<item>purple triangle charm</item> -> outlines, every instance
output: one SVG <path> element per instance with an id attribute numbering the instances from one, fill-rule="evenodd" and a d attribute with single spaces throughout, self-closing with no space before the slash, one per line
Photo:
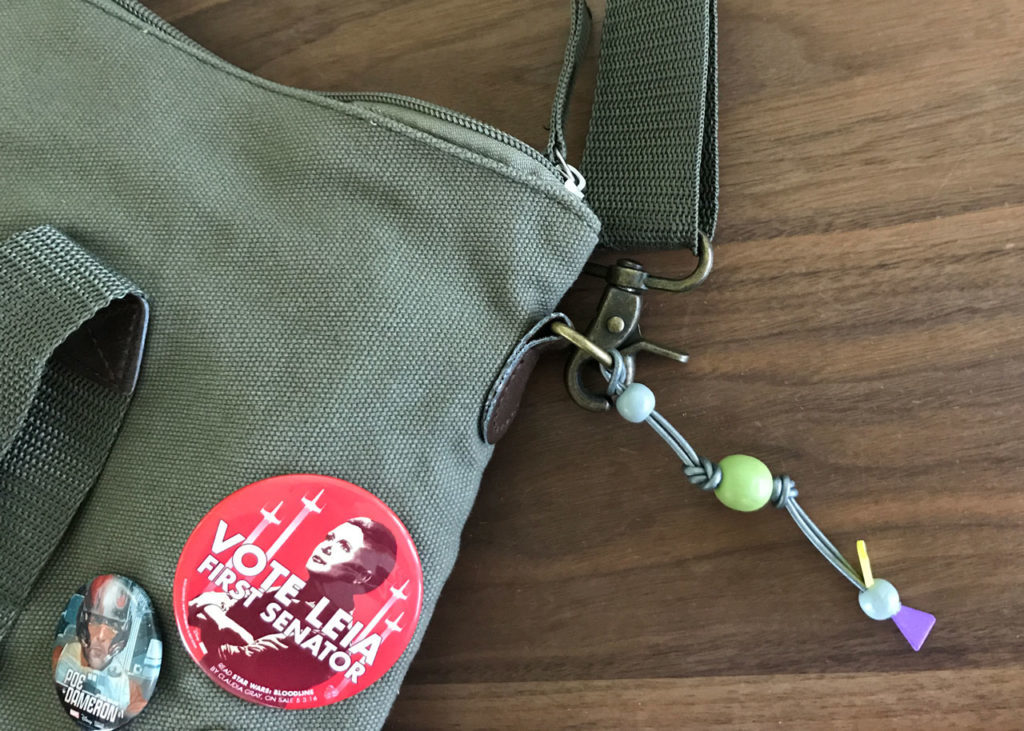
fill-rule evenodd
<path id="1" fill-rule="evenodd" d="M 936 618 L 931 614 L 903 605 L 900 610 L 892 618 L 901 632 L 914 650 L 919 651 L 928 635 L 936 622 Z"/>

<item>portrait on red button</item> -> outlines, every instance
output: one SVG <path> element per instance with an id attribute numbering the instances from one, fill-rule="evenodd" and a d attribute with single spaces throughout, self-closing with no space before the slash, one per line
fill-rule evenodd
<path id="1" fill-rule="evenodd" d="M 418 555 L 408 531 L 387 505 L 365 490 L 343 480 L 319 475 L 286 475 L 259 481 L 228 496 L 202 519 L 185 544 L 175 577 L 174 608 L 179 632 L 190 655 L 214 682 L 240 698 L 265 705 L 292 709 L 321 706 L 351 697 L 380 678 L 400 657 L 414 633 L 422 602 L 422 576 Z"/>

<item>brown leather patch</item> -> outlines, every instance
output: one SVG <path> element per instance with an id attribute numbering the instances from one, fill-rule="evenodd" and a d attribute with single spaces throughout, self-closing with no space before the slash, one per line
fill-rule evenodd
<path id="1" fill-rule="evenodd" d="M 494 444 L 506 434 L 516 416 L 529 379 L 541 355 L 545 352 L 566 346 L 562 338 L 551 334 L 548 326 L 553 321 L 568 321 L 563 314 L 555 313 L 534 326 L 519 343 L 505 364 L 487 399 L 481 423 L 481 433 L 487 444 Z"/>
<path id="2" fill-rule="evenodd" d="M 111 303 L 69 336 L 56 350 L 53 357 L 87 378 L 104 386 L 114 388 L 125 394 L 131 393 L 134 389 L 141 363 L 141 356 L 148 319 L 148 305 L 140 296 L 129 295 Z"/>
<path id="3" fill-rule="evenodd" d="M 507 432 L 516 416 L 529 379 L 538 361 L 542 348 L 538 347 L 525 352 L 514 367 L 503 387 L 497 395 L 486 427 L 485 438 L 488 443 L 493 444 L 500 440 Z"/>

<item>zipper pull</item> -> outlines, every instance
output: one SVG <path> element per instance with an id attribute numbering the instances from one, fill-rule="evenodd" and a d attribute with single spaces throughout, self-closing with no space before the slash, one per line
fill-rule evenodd
<path id="1" fill-rule="evenodd" d="M 586 180 L 579 170 L 567 162 L 561 152 L 556 149 L 554 153 L 557 159 L 561 173 L 565 176 L 564 187 L 581 201 L 584 197 L 584 190 L 586 187 Z"/>

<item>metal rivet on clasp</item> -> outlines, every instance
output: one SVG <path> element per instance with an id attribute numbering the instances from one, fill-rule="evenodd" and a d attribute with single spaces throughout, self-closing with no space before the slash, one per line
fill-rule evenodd
<path id="1" fill-rule="evenodd" d="M 698 244 L 696 252 L 698 263 L 691 275 L 677 279 L 654 276 L 645 271 L 639 263 L 626 259 L 620 260 L 616 265 L 608 266 L 589 262 L 584 269 L 585 273 L 605 279 L 608 284 L 626 289 L 641 291 L 650 289 L 680 293 L 695 289 L 707 279 L 713 267 L 713 251 L 709 238 L 702 232 L 698 232 Z"/>

